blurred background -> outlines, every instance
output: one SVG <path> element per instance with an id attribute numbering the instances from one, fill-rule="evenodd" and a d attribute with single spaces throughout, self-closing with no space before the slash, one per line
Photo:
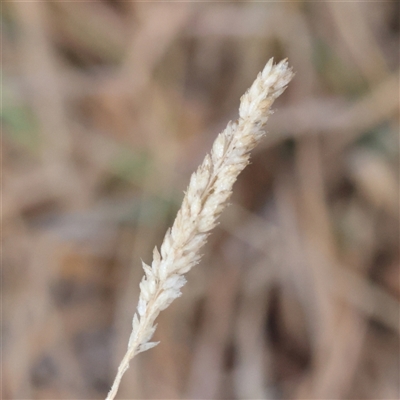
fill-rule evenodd
<path id="1" fill-rule="evenodd" d="M 399 117 L 399 2 L 284 2 L 244 3 L 226 2 L 147 3 L 98 0 L 90 1 L 3 2 L 2 9 L 2 247 L 3 251 L 2 334 L 2 394 L 4 399 L 100 399 L 105 397 L 127 346 L 142 273 L 140 258 L 150 264 L 152 247 L 159 246 L 179 207 L 191 175 L 229 119 L 237 119 L 239 99 L 271 56 L 278 60 L 288 57 L 297 75 L 277 103 L 264 141 L 253 153 L 252 162 L 235 183 L 233 198 L 204 250 L 203 261 L 188 274 L 182 297 L 161 314 L 155 338 L 162 344 L 136 358 L 123 379 L 119 399 L 399 399 Z"/>

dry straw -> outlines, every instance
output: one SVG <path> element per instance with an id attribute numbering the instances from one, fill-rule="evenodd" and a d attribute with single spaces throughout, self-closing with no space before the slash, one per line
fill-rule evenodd
<path id="1" fill-rule="evenodd" d="M 181 207 L 171 228 L 166 233 L 160 251 L 155 248 L 153 252 L 153 261 L 151 266 L 142 263 L 145 274 L 140 284 L 140 295 L 136 313 L 133 318 L 132 329 L 127 351 L 120 365 L 113 385 L 106 400 L 114 399 L 123 375 L 128 368 L 130 360 L 136 355 L 157 345 L 159 343 L 150 341 L 156 329 L 155 320 L 160 312 L 169 306 L 173 300 L 182 295 L 180 290 L 186 283 L 185 275 L 200 259 L 199 250 L 205 244 L 210 231 L 216 226 L 217 220 L 232 192 L 232 187 L 239 174 L 249 162 L 249 153 L 259 142 L 265 133 L 263 129 L 271 112 L 271 106 L 277 97 L 282 94 L 293 75 L 285 59 L 275 66 L 271 58 L 263 70 L 259 74 L 249 90 L 242 96 L 239 111 L 240 118 L 234 122 L 229 122 L 226 128 L 216 139 L 210 153 L 192 176 Z"/>

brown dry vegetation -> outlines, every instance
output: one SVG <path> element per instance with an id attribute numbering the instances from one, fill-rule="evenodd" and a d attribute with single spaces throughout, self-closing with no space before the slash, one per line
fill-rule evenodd
<path id="1" fill-rule="evenodd" d="M 297 75 L 275 107 L 264 142 L 253 154 L 252 162 L 235 185 L 233 199 L 208 243 L 202 263 L 189 273 L 182 297 L 160 315 L 155 339 L 162 344 L 134 359 L 122 383 L 118 399 L 399 399 L 399 300 L 399 2 L 142 3 L 99 1 L 2 2 L 2 348 L 2 395 L 4 399 L 100 399 L 106 395 L 128 342 L 142 272 L 140 258 L 150 263 L 153 245 L 159 245 L 179 206 L 190 176 L 228 120 L 235 119 L 240 97 L 269 58 L 288 58 Z"/>

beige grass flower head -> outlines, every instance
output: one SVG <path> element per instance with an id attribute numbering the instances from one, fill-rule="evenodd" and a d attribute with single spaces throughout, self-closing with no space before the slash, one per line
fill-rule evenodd
<path id="1" fill-rule="evenodd" d="M 239 112 L 239 120 L 229 122 L 225 130 L 216 138 L 211 151 L 191 177 L 182 205 L 171 228 L 167 231 L 160 249 L 155 248 L 153 252 L 153 261 L 151 266 L 142 263 L 145 274 L 140 284 L 140 295 L 136 313 L 133 318 L 132 329 L 127 352 L 122 361 L 107 400 L 114 399 L 123 375 L 128 368 L 130 360 L 139 353 L 156 346 L 159 342 L 152 342 L 151 339 L 156 329 L 155 321 L 160 312 L 169 306 L 173 300 L 181 295 L 181 289 L 186 283 L 185 275 L 200 259 L 199 250 L 205 244 L 210 231 L 216 226 L 217 220 L 232 192 L 232 187 L 239 174 L 249 162 L 249 153 L 259 142 L 265 133 L 264 127 L 271 113 L 271 107 L 276 98 L 282 94 L 294 74 L 285 59 L 275 66 L 271 58 L 262 72 L 260 72 L 252 85 L 242 97 Z"/>

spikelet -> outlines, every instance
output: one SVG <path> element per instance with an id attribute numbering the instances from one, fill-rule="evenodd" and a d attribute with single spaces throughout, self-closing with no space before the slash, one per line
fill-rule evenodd
<path id="1" fill-rule="evenodd" d="M 133 318 L 132 329 L 127 352 L 122 361 L 107 400 L 114 399 L 124 372 L 128 369 L 130 360 L 139 353 L 156 346 L 159 342 L 150 342 L 156 328 L 155 320 L 160 312 L 169 306 L 174 299 L 181 296 L 181 288 L 186 282 L 184 276 L 200 259 L 199 251 L 206 242 L 208 234 L 217 225 L 217 220 L 232 192 L 232 187 L 239 174 L 249 162 L 249 153 L 259 142 L 265 133 L 263 128 L 271 112 L 271 107 L 276 98 L 282 93 L 294 75 L 285 59 L 275 66 L 271 58 L 262 72 L 260 72 L 252 85 L 242 97 L 239 112 L 239 119 L 234 122 L 229 122 L 225 130 L 217 136 L 210 153 L 192 175 L 181 207 L 171 228 L 167 231 L 159 252 L 156 247 L 153 252 L 153 261 L 151 267 L 143 263 L 145 275 L 140 284 L 140 295 L 136 313 Z"/>

